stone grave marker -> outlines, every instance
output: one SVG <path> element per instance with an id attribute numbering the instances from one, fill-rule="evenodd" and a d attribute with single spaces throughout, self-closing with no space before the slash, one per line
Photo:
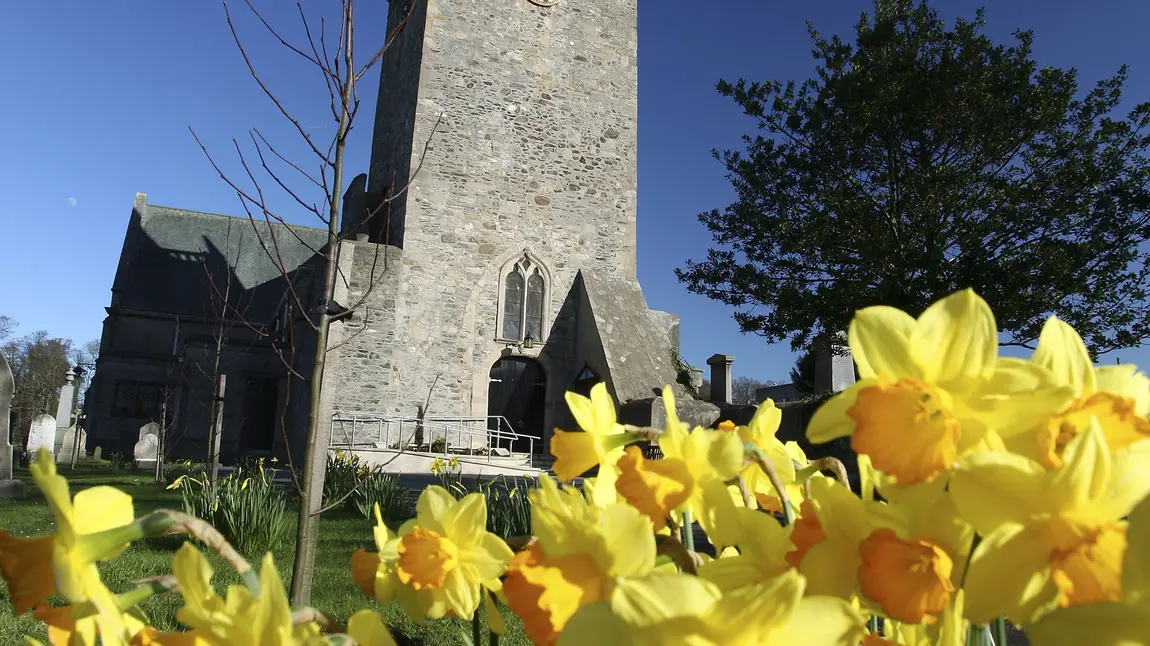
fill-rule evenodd
<path id="1" fill-rule="evenodd" d="M 102 459 L 102 447 L 98 446 L 94 449 L 92 460 L 98 462 Z"/>
<path id="2" fill-rule="evenodd" d="M 26 446 L 30 462 L 35 461 L 38 451 L 42 448 L 47 450 L 50 454 L 54 454 L 54 448 L 56 436 L 56 421 L 52 415 L 44 413 L 34 418 L 30 425 Z"/>
<path id="3" fill-rule="evenodd" d="M 138 440 L 143 440 L 146 435 L 152 435 L 158 439 L 158 437 L 160 430 L 160 425 L 155 422 L 149 422 L 140 428 Z"/>
<path id="4" fill-rule="evenodd" d="M 23 499 L 26 494 L 26 487 L 23 482 L 13 479 L 13 456 L 10 435 L 10 406 L 14 391 L 14 383 L 8 363 L 2 352 L 0 352 L 0 499 Z"/>
<path id="5" fill-rule="evenodd" d="M 61 443 L 59 451 L 56 456 L 56 460 L 58 464 L 69 463 L 73 463 L 73 456 L 78 461 L 86 458 L 86 434 L 80 429 L 74 426 L 65 430 L 61 439 Z"/>
<path id="6" fill-rule="evenodd" d="M 142 468 L 154 467 L 158 452 L 158 439 L 157 435 L 151 434 L 142 434 L 141 439 L 135 444 L 133 452 L 136 466 Z"/>

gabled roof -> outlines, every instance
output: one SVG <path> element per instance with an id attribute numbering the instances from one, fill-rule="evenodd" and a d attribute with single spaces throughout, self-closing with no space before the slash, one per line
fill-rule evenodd
<path id="1" fill-rule="evenodd" d="M 609 370 L 611 382 L 619 402 L 651 398 L 666 385 L 672 385 L 678 392 L 677 373 L 672 360 L 672 346 L 676 341 L 671 330 L 662 328 L 656 324 L 637 280 L 631 277 L 584 269 L 580 274 Z M 659 319 L 674 320 L 674 317 L 663 316 Z"/>
<path id="2" fill-rule="evenodd" d="M 213 300 L 213 285 L 223 294 L 231 284 L 230 300 L 253 322 L 269 322 L 286 290 L 276 257 L 282 258 L 284 268 L 291 274 L 298 273 L 301 267 L 320 262 L 316 252 L 327 242 L 327 229 L 291 226 L 249 219 L 146 204 L 146 196 L 138 195 L 126 236 L 113 288 L 113 307 L 131 310 L 206 317 L 219 316 L 219 307 Z"/>

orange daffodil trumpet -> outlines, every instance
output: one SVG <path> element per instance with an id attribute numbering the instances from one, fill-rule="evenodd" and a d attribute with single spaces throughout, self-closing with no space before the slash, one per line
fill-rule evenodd
<path id="1" fill-rule="evenodd" d="M 975 450 L 1001 447 L 1000 436 L 1037 426 L 1064 407 L 1072 397 L 1071 389 L 1057 386 L 1049 372 L 1034 362 L 997 357 L 997 332 L 994 317 L 985 301 L 967 289 L 932 304 L 917 320 L 896 308 L 877 306 L 859 310 L 849 326 L 848 339 L 861 380 L 835 396 L 815 412 L 806 434 L 814 444 L 850 435 L 852 449 L 868 458 L 875 468 L 891 476 L 899 487 L 929 481 L 949 470 L 960 457 Z"/>
<path id="2" fill-rule="evenodd" d="M 1046 419 L 1036 427 L 1003 438 L 1011 451 L 1034 459 L 1049 468 L 1061 466 L 1064 448 L 1071 440 L 1089 427 L 1091 418 L 1097 419 L 1111 452 L 1118 452 L 1141 440 L 1150 438 L 1150 380 L 1133 365 L 1093 366 L 1085 344 L 1073 328 L 1056 317 L 1051 317 L 1044 326 L 1032 361 L 1048 370 L 1058 384 L 1072 390 L 1074 398 L 1064 409 Z"/>

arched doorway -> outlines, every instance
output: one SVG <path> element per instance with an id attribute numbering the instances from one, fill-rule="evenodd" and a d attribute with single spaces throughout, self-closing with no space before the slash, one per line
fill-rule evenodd
<path id="1" fill-rule="evenodd" d="M 488 418 L 503 417 L 516 433 L 535 437 L 534 449 L 537 453 L 543 451 L 546 378 L 540 362 L 532 358 L 523 356 L 511 356 L 498 359 L 490 370 L 488 401 Z M 530 443 L 521 439 L 512 446 L 505 441 L 498 442 L 498 446 L 511 449 L 516 452 L 527 452 Z M 494 429 L 499 420 L 489 419 L 489 428 Z"/>

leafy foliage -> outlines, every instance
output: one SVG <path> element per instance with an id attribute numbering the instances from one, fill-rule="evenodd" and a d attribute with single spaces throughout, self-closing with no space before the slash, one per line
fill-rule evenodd
<path id="1" fill-rule="evenodd" d="M 255 466 L 240 464 L 228 475 L 217 480 L 216 492 L 213 496 L 208 475 L 202 468 L 190 474 L 179 477 L 170 487 L 180 489 L 185 513 L 210 521 L 240 553 L 249 556 L 262 554 L 276 546 L 283 539 L 293 520 L 289 513 L 287 493 L 274 484 L 275 469 L 263 468 L 262 461 Z"/>
<path id="2" fill-rule="evenodd" d="M 383 518 L 389 521 L 402 521 L 414 516 L 414 511 L 410 502 L 407 498 L 407 490 L 400 485 L 397 476 L 374 470 L 360 485 L 354 497 L 354 503 L 357 510 L 367 519 L 373 519 L 374 505 L 378 504 Z"/>
<path id="3" fill-rule="evenodd" d="M 67 372 L 71 366 L 72 340 L 50 337 L 46 331 L 37 331 L 27 335 L 9 340 L 0 347 L 11 368 L 15 387 L 15 392 L 12 402 L 11 432 L 13 445 L 24 445 L 31 420 L 41 413 L 56 414 L 60 387 L 64 385 Z"/>
<path id="4" fill-rule="evenodd" d="M 876 0 L 874 14 L 860 17 L 854 44 L 810 29 L 817 66 L 814 78 L 804 82 L 718 82 L 718 88 L 756 121 L 760 134 L 744 137 L 745 150 L 713 153 L 724 164 L 738 196 L 733 205 L 699 215 L 716 243 L 703 261 L 689 261 L 676 273 L 690 290 L 739 308 L 734 316 L 744 332 L 757 332 L 773 342 L 788 339 L 796 351 L 845 328 L 856 309 L 880 303 L 916 314 L 940 296 L 970 286 L 988 301 L 1009 344 L 1028 345 L 1036 339 L 1046 315 L 1054 313 L 1075 327 L 1095 353 L 1134 346 L 1150 335 L 1150 321 L 1145 317 L 1147 260 L 1143 245 L 1150 233 L 1149 103 L 1138 104 L 1125 119 L 1111 115 L 1121 104 L 1127 68 L 1082 94 L 1076 71 L 1039 66 L 1031 57 L 1032 32 L 1018 31 L 1011 46 L 996 44 L 982 34 L 983 12 L 948 29 L 926 2 Z"/>

